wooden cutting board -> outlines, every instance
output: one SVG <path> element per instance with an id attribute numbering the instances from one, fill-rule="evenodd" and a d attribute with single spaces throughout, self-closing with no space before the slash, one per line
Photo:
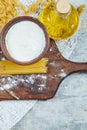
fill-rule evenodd
<path id="1" fill-rule="evenodd" d="M 0 100 L 14 100 L 17 98 L 15 98 L 9 94 L 9 91 L 19 99 L 23 100 L 28 99 L 47 99 L 52 98 L 55 94 L 62 80 L 72 73 L 79 72 L 83 72 L 87 71 L 87 63 L 77 63 L 71 62 L 63 58 L 63 57 L 60 53 L 54 41 L 52 40 L 51 39 L 50 47 L 45 57 L 47 57 L 49 61 L 48 66 L 48 70 L 47 74 L 41 74 L 23 75 L 17 75 L 2 77 L 0 75 L 0 83 L 4 84 L 6 87 L 7 91 L 2 88 L 1 90 L 0 88 Z M 0 58 L 2 58 L 5 56 L 2 54 L 0 54 Z M 8 88 L 9 86 L 9 90 Z"/>

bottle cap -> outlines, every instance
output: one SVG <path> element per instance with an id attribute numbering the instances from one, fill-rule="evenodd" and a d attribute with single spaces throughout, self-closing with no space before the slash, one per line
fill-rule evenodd
<path id="1" fill-rule="evenodd" d="M 64 14 L 69 12 L 71 8 L 71 6 L 68 0 L 59 0 L 57 3 L 56 7 L 58 12 Z"/>

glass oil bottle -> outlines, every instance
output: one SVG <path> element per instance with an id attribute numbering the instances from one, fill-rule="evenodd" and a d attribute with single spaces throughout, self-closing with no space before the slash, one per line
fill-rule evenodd
<path id="1" fill-rule="evenodd" d="M 58 0 L 56 4 L 56 2 L 50 2 L 41 12 L 39 18 L 40 21 L 44 24 L 48 31 L 50 38 L 54 39 L 55 40 L 60 40 L 65 39 L 69 37 L 75 33 L 79 23 L 79 16 L 77 10 L 67 1 L 69 0 Z"/>

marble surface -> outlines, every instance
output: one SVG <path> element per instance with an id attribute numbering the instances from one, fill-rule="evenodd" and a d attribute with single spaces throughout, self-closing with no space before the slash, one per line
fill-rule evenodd
<path id="1" fill-rule="evenodd" d="M 53 130 L 87 130 L 87 73 L 75 73 L 66 78 L 60 85 L 60 86 L 54 98 L 44 101 L 38 101 L 34 107 L 24 116 L 22 120 L 15 125 L 11 130 Z M 74 49 L 69 58 L 69 60 L 71 60 L 81 62 L 87 62 L 87 8 L 85 8 L 85 10 L 81 17 L 81 21 L 80 26 L 78 31 L 78 35 L 75 42 L 77 43 Z M 81 4 L 84 3 L 87 5 L 87 0 L 78 0 L 76 1 L 70 0 L 72 4 L 76 6 L 76 7 Z M 59 45 L 60 50 L 61 52 L 61 48 Z"/>

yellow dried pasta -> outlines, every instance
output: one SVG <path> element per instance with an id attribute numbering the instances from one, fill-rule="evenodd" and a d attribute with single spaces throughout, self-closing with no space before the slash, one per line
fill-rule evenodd
<path id="1" fill-rule="evenodd" d="M 15 0 L 0 0 L 0 29 L 2 29 L 5 24 L 10 20 L 15 17 L 18 16 L 18 11 L 17 13 L 16 6 L 17 6 Z"/>
<path id="2" fill-rule="evenodd" d="M 29 6 L 28 5 L 26 10 L 26 7 L 27 6 L 22 5 L 19 1 L 20 0 L 0 0 L 0 30 L 3 28 L 5 24 L 9 22 L 12 18 L 17 17 L 19 15 L 17 9 L 17 7 L 20 11 L 21 9 L 24 15 L 29 15 L 30 13 L 34 14 L 39 10 L 40 6 L 44 6 L 51 1 L 54 1 L 52 0 L 37 0 L 30 5 Z"/>
<path id="3" fill-rule="evenodd" d="M 29 6 L 29 12 L 32 13 L 37 13 L 38 9 L 39 11 L 40 6 L 44 6 L 43 7 L 47 5 L 49 2 L 53 2 L 55 0 L 38 0 L 34 2 L 30 5 Z"/>
<path id="4" fill-rule="evenodd" d="M 33 64 L 29 65 L 25 65 L 25 66 L 17 64 L 14 63 L 7 60 L 3 61 L 0 61 L 0 77 L 1 75 L 16 74 L 32 74 L 43 73 L 47 73 L 48 66 L 47 68 L 48 59 L 46 58 L 42 58 L 41 60 Z"/>

